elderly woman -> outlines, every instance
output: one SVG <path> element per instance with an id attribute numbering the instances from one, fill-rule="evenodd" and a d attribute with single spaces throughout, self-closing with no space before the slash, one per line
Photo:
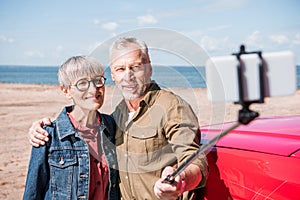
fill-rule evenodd
<path id="1" fill-rule="evenodd" d="M 68 99 L 72 100 L 72 105 L 64 107 L 62 111 L 50 126 L 43 127 L 49 134 L 49 142 L 44 146 L 32 149 L 24 195 L 23 199 L 116 199 L 120 199 L 118 180 L 117 163 L 114 144 L 115 134 L 115 123 L 112 117 L 98 112 L 98 109 L 103 105 L 105 89 L 105 82 L 104 71 L 101 65 L 91 57 L 83 56 L 76 56 L 69 59 L 59 68 L 58 77 L 61 90 Z"/>

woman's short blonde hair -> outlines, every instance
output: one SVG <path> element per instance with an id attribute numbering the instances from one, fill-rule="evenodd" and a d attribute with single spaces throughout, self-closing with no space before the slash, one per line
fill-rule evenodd
<path id="1" fill-rule="evenodd" d="M 92 57 L 88 56 L 74 56 L 70 58 L 67 61 L 61 65 L 58 71 L 58 81 L 60 86 L 68 87 L 69 86 L 79 77 L 85 76 L 89 77 L 102 76 L 104 75 L 104 70 L 102 66 L 97 60 Z"/>

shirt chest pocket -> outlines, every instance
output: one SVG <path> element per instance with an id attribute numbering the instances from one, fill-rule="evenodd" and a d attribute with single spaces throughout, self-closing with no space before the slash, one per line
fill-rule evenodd
<path id="1" fill-rule="evenodd" d="M 133 132 L 129 132 L 129 140 L 131 140 L 129 148 L 131 149 L 131 152 L 135 152 L 137 156 L 136 161 L 137 161 L 142 165 L 149 165 L 149 163 L 155 162 L 166 149 L 167 145 L 167 141 L 164 136 L 164 135 L 158 132 L 158 130 L 154 129 L 141 129 L 139 130 L 134 130 Z"/>
<path id="2" fill-rule="evenodd" d="M 162 146 L 164 142 L 162 135 L 159 135 L 157 130 L 155 129 L 149 129 L 145 128 L 147 129 L 131 129 L 129 132 L 129 134 L 134 142 L 135 143 L 141 145 L 135 145 L 137 151 L 139 151 L 143 152 L 143 149 L 147 151 L 147 152 L 151 152 L 155 151 L 160 148 L 161 144 Z M 140 147 L 143 146 L 142 148 Z"/>

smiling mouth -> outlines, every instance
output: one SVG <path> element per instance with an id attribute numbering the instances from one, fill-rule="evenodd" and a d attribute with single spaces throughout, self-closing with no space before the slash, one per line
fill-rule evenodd
<path id="1" fill-rule="evenodd" d="M 87 99 L 96 99 L 97 100 L 101 98 L 101 97 L 100 93 L 99 95 L 91 96 L 84 98 Z"/>
<path id="2" fill-rule="evenodd" d="M 134 90 L 136 87 L 136 85 L 123 85 L 122 88 L 126 90 Z"/>

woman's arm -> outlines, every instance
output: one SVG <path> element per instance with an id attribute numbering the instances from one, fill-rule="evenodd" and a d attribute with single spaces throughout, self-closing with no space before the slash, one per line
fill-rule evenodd
<path id="1" fill-rule="evenodd" d="M 48 154 L 48 145 L 44 145 L 39 148 L 32 147 L 31 155 L 28 170 L 25 189 L 23 199 L 29 200 L 36 199 L 44 199 L 47 189 L 48 191 L 50 173 L 49 175 Z"/>

